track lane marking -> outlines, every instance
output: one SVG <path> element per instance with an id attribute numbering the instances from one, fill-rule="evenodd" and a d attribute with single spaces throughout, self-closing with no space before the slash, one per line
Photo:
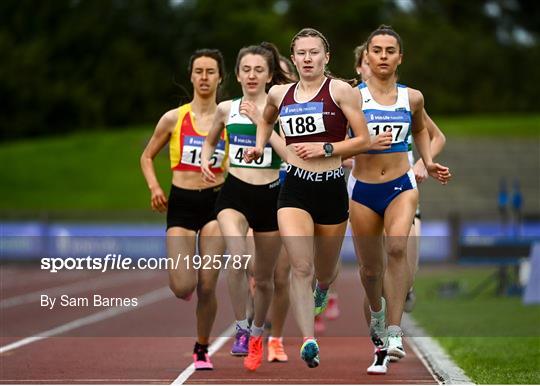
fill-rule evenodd
<path id="1" fill-rule="evenodd" d="M 139 297 L 138 307 L 110 307 L 105 310 L 80 318 L 51 329 L 41 332 L 36 335 L 19 340 L 7 345 L 0 347 L 0 354 L 10 351 L 50 337 L 56 336 L 75 329 L 105 320 L 121 314 L 136 310 L 140 308 L 160 301 L 171 297 L 169 286 L 166 286 L 147 293 Z"/>
<path id="2" fill-rule="evenodd" d="M 221 348 L 231 337 L 235 330 L 235 323 L 232 323 L 229 327 L 220 334 L 218 339 L 217 339 L 209 346 L 208 353 L 210 357 Z M 173 385 L 180 385 L 184 384 L 195 371 L 194 364 L 192 363 L 170 384 Z"/>

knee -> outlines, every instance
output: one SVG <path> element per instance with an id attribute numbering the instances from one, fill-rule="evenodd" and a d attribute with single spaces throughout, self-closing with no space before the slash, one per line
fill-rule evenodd
<path id="1" fill-rule="evenodd" d="M 314 268 L 313 264 L 307 263 L 299 263 L 291 266 L 291 271 L 293 276 L 297 278 L 301 278 L 303 279 L 308 278 L 310 281 L 313 277 L 314 273 Z"/>
<path id="2" fill-rule="evenodd" d="M 209 299 L 210 299 L 215 296 L 215 287 L 211 285 L 206 284 L 202 284 L 197 287 L 197 294 L 198 298 L 202 301 Z"/>
<path id="3" fill-rule="evenodd" d="M 176 297 L 180 299 L 187 300 L 191 297 L 190 296 L 194 291 L 196 287 L 196 285 L 194 282 L 193 284 L 189 283 L 180 284 L 176 282 L 172 281 L 171 281 L 169 285 L 169 287 Z"/>
<path id="4" fill-rule="evenodd" d="M 255 281 L 255 285 L 257 290 L 263 292 L 273 292 L 274 288 L 274 285 L 272 279 L 268 279 L 264 278 L 266 279 L 256 279 Z"/>
<path id="5" fill-rule="evenodd" d="M 228 269 L 228 278 L 234 278 L 234 280 L 246 280 L 242 278 L 244 278 L 246 274 L 246 270 L 242 269 L 236 269 L 232 268 L 234 269 Z"/>
<path id="6" fill-rule="evenodd" d="M 406 252 L 407 242 L 404 240 L 395 240 L 391 242 L 387 242 L 386 249 L 387 254 L 390 260 L 391 259 L 398 259 L 405 258 L 406 256 Z"/>
<path id="7" fill-rule="evenodd" d="M 277 292 L 285 291 L 288 289 L 289 285 L 289 277 L 288 275 L 284 277 L 276 277 L 274 280 L 274 291 Z"/>
<path id="8" fill-rule="evenodd" d="M 378 266 L 370 266 L 362 265 L 360 268 L 360 273 L 361 277 L 365 280 L 372 281 L 377 281 L 381 279 L 383 275 L 383 267 L 382 265 Z"/>

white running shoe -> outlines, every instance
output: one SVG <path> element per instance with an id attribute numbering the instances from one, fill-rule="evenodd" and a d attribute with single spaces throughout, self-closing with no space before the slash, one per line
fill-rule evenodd
<path id="1" fill-rule="evenodd" d="M 400 328 L 388 328 L 388 355 L 391 362 L 396 362 L 405 357 L 406 353 L 403 347 L 402 336 L 403 334 Z"/>
<path id="2" fill-rule="evenodd" d="M 389 357 L 386 349 L 377 349 L 374 354 L 374 360 L 371 366 L 367 368 L 367 373 L 371 375 L 383 375 L 387 373 L 388 367 Z"/>

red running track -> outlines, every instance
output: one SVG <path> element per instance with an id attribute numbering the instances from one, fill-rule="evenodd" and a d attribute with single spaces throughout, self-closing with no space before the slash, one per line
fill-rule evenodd
<path id="1" fill-rule="evenodd" d="M 52 274 L 39 271 L 39 266 L 1 266 L 0 335 L 0 383 L 9 384 L 32 383 L 78 384 L 90 383 L 169 384 L 190 372 L 186 370 L 192 362 L 191 354 L 195 338 L 195 297 L 189 302 L 177 300 L 167 288 L 167 275 L 164 271 L 91 273 L 63 272 Z M 289 357 L 289 363 L 264 363 L 256 372 L 248 372 L 243 368 L 242 359 L 228 355 L 233 340 L 229 340 L 213 355 L 214 371 L 196 372 L 183 381 L 188 384 L 372 384 L 386 383 L 397 384 L 437 384 L 410 347 L 406 344 L 407 358 L 391 366 L 386 376 L 368 376 L 365 371 L 372 361 L 372 351 L 361 309 L 363 292 L 355 268 L 344 267 L 335 285 L 339 298 L 341 314 L 337 321 L 326 321 L 326 330 L 319 338 L 321 353 L 321 366 L 310 370 L 299 358 L 300 337 L 292 315 L 287 318 L 285 347 Z M 91 297 L 95 294 L 111 297 L 138 297 L 138 307 L 56 307 L 51 310 L 39 305 L 40 293 L 60 296 L 63 292 L 73 297 Z M 213 333 L 219 334 L 227 330 L 233 318 L 223 274 L 218 283 L 218 314 Z M 25 338 L 37 335 L 42 339 L 29 340 Z"/>

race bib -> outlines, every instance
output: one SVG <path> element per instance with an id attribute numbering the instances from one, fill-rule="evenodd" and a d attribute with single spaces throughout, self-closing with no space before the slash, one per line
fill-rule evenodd
<path id="1" fill-rule="evenodd" d="M 263 153 L 257 160 L 250 163 L 244 162 L 244 152 L 248 149 L 256 146 L 256 136 L 234 134 L 230 134 L 229 139 L 230 137 L 229 147 L 230 161 L 231 165 L 237 166 L 267 168 L 271 166 L 272 160 L 272 149 L 270 145 L 265 146 Z"/>
<path id="2" fill-rule="evenodd" d="M 202 148 L 205 138 L 198 136 L 185 136 L 183 146 L 181 163 L 183 164 L 201 167 L 201 158 Z M 217 145 L 213 155 L 210 159 L 210 168 L 222 167 L 225 154 L 225 141 L 220 140 Z"/>
<path id="3" fill-rule="evenodd" d="M 283 106 L 280 112 L 280 122 L 286 137 L 295 137 L 323 133 L 326 131 L 323 119 L 323 102 L 306 102 L 308 103 L 295 104 Z"/>
<path id="4" fill-rule="evenodd" d="M 366 111 L 365 114 L 367 122 L 367 126 L 371 137 L 376 136 L 383 132 L 388 131 L 392 132 L 392 144 L 405 142 L 409 133 L 410 123 L 410 114 L 406 111 L 384 111 L 378 110 L 373 112 Z"/>

